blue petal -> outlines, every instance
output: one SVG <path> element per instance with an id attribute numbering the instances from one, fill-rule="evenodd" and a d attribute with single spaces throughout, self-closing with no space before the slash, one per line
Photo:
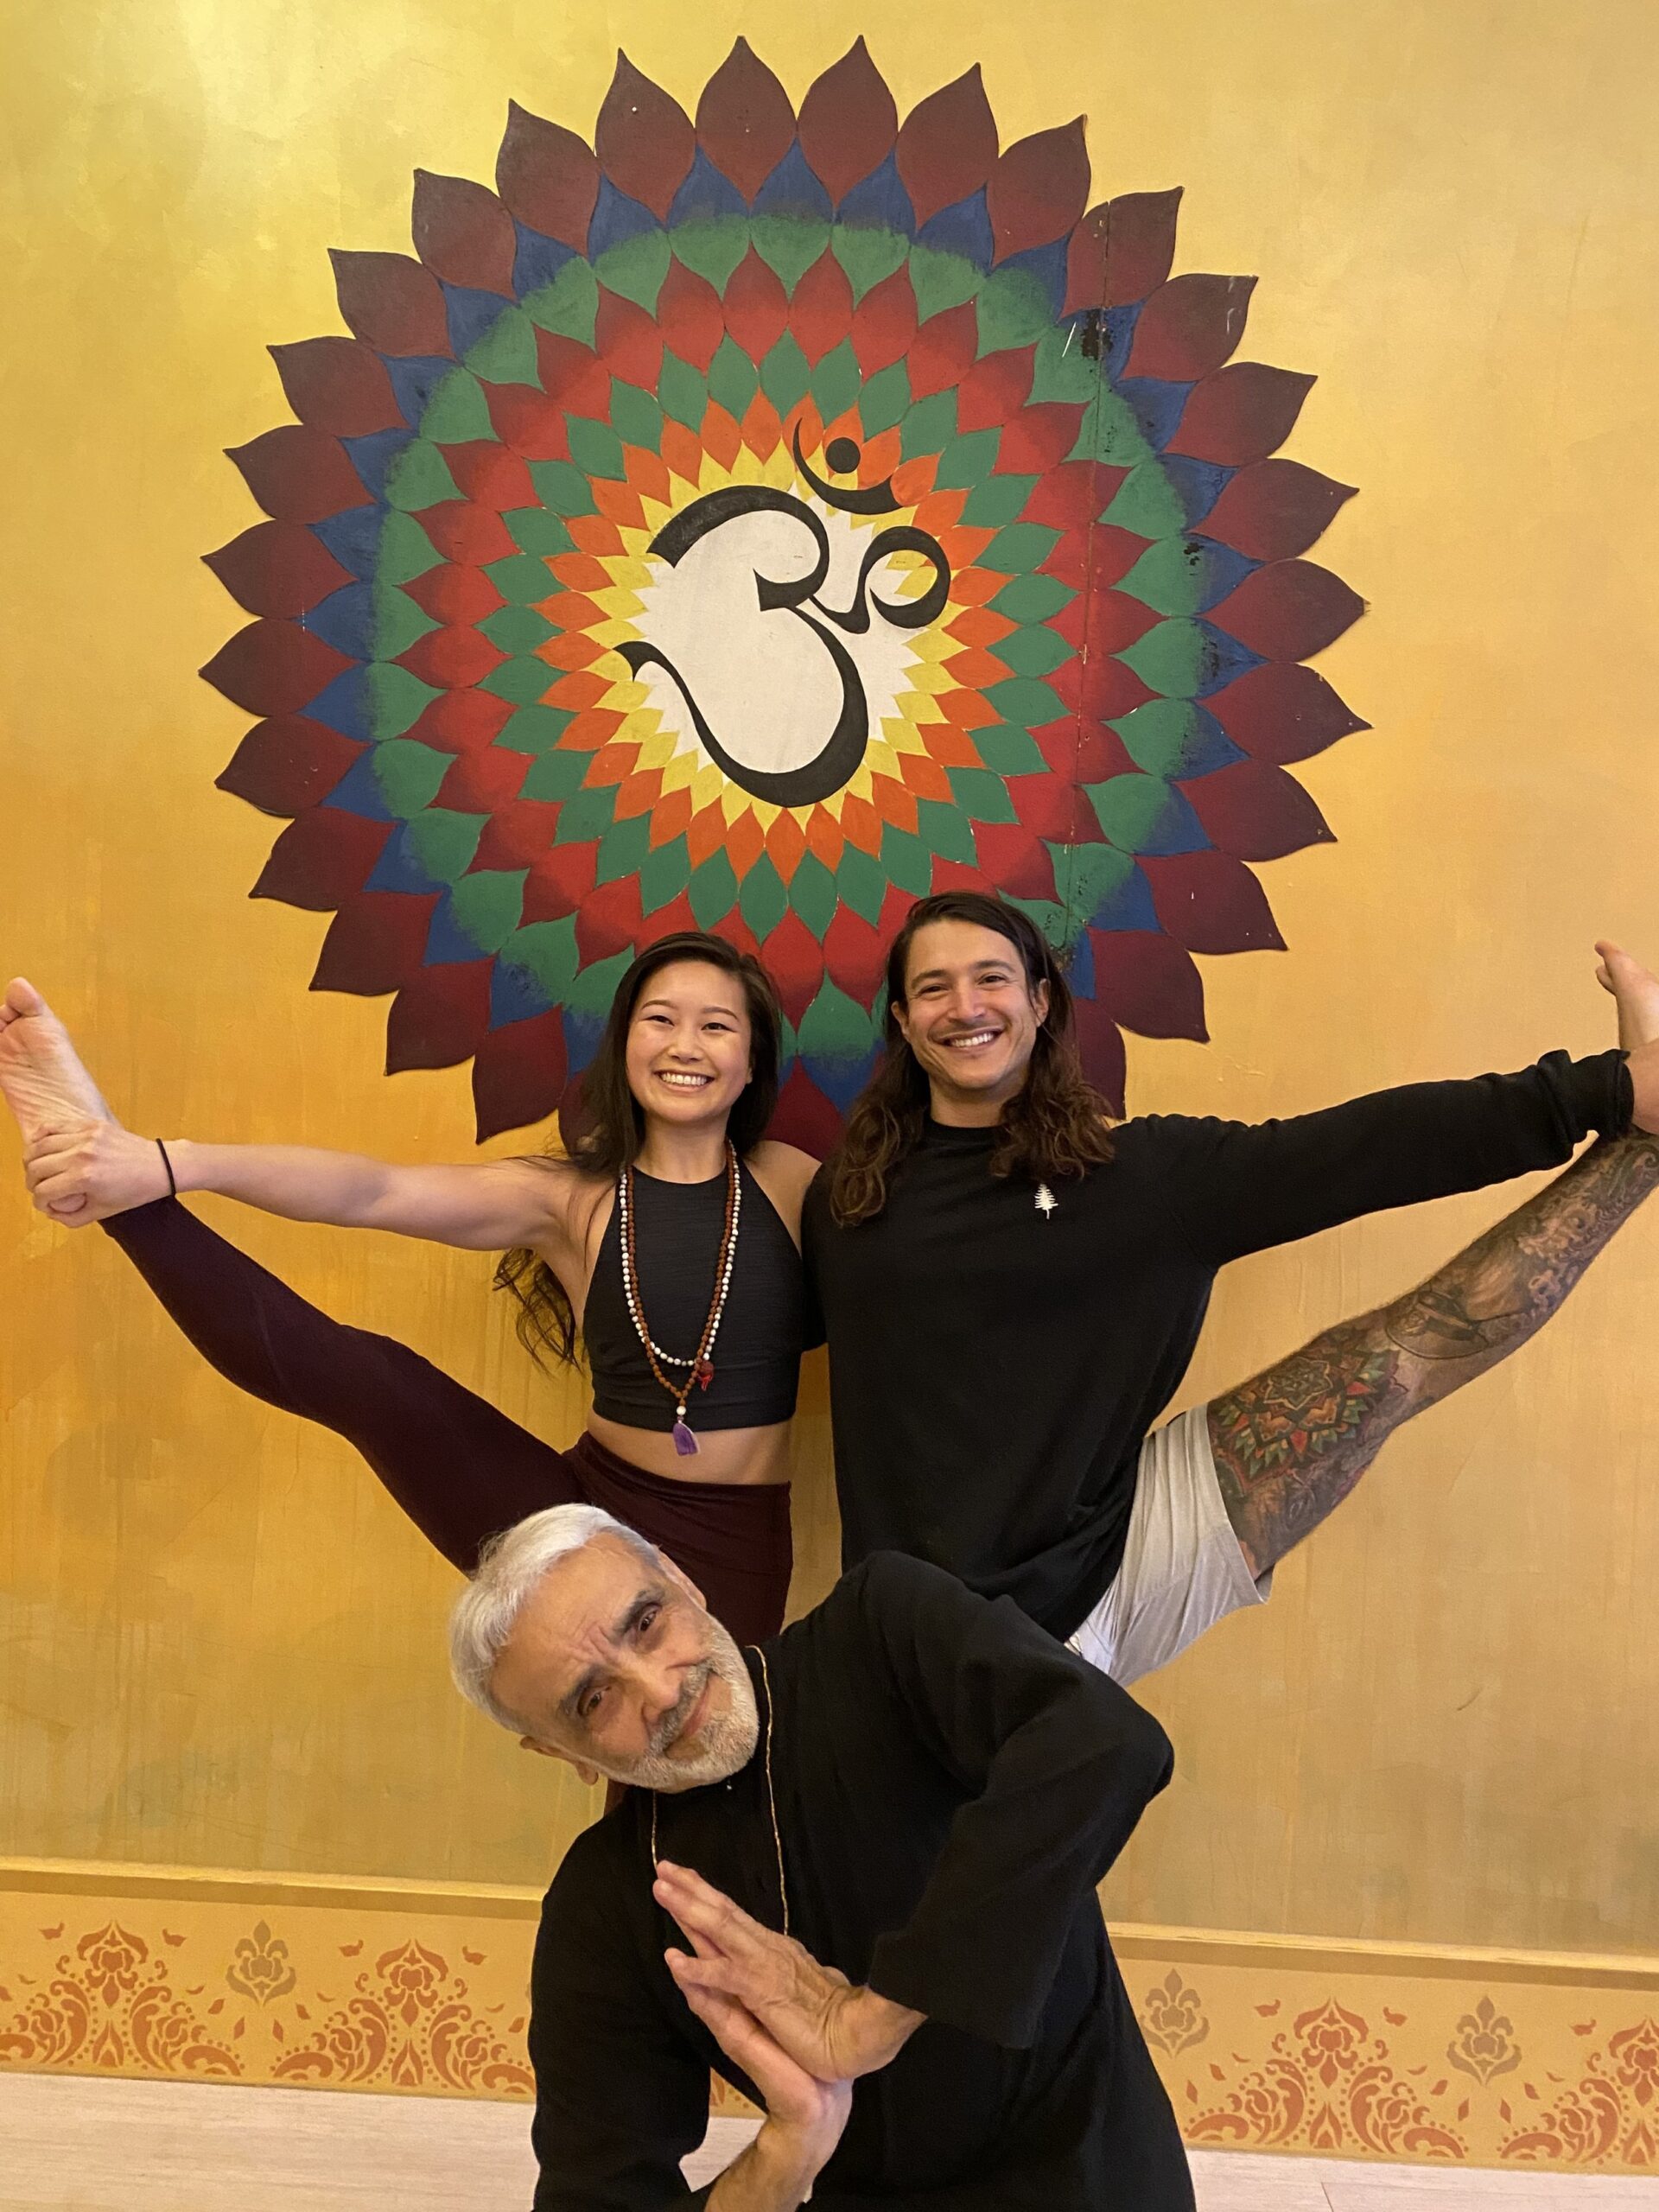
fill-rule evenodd
<path id="1" fill-rule="evenodd" d="M 362 579 L 372 575 L 377 563 L 385 508 L 378 505 L 373 507 L 357 507 L 310 525 L 315 536 L 335 559 L 352 574 Z"/>
<path id="2" fill-rule="evenodd" d="M 418 856 L 406 826 L 388 840 L 365 887 L 378 891 L 429 893 L 444 890 L 445 887 L 429 875 Z"/>
<path id="3" fill-rule="evenodd" d="M 850 226 L 890 229 L 912 238 L 917 234 L 913 207 L 898 171 L 894 156 L 890 153 L 880 167 L 850 190 L 836 210 L 836 220 Z"/>
<path id="4" fill-rule="evenodd" d="M 1205 621 L 1200 625 L 1205 638 L 1205 674 L 1196 696 L 1206 696 L 1218 691 L 1239 676 L 1262 664 L 1264 657 L 1256 653 L 1216 626 Z"/>
<path id="5" fill-rule="evenodd" d="M 423 958 L 423 965 L 463 964 L 478 961 L 483 949 L 460 926 L 454 915 L 451 897 L 446 893 L 433 912 Z"/>
<path id="6" fill-rule="evenodd" d="M 306 709 L 309 716 L 344 735 L 365 744 L 372 741 L 372 733 L 370 725 L 370 703 L 364 668 L 353 667 L 339 675 Z"/>
<path id="7" fill-rule="evenodd" d="M 492 971 L 489 1027 L 493 1031 L 548 1011 L 554 1003 L 540 980 L 529 968 L 498 957 Z"/>
<path id="8" fill-rule="evenodd" d="M 1226 465 L 1204 461 L 1184 455 L 1166 455 L 1161 463 L 1166 478 L 1183 506 L 1188 528 L 1197 524 L 1210 512 L 1224 487 L 1236 472 Z"/>
<path id="9" fill-rule="evenodd" d="M 575 257 L 571 248 L 516 221 L 517 246 L 512 279 L 517 296 L 523 300 L 554 279 L 564 264 Z"/>
<path id="10" fill-rule="evenodd" d="M 485 337 L 510 303 L 494 292 L 444 283 L 443 289 L 452 348 L 457 359 L 463 359 L 475 343 Z"/>
<path id="11" fill-rule="evenodd" d="M 1028 270 L 1042 283 L 1048 297 L 1050 313 L 1058 321 L 1064 306 L 1067 285 L 1068 240 L 1064 239 L 1042 246 L 1027 250 L 1012 256 L 998 265 L 998 274 L 1006 270 Z"/>
<path id="12" fill-rule="evenodd" d="M 595 208 L 589 227 L 588 258 L 594 262 L 607 250 L 661 227 L 650 209 L 618 190 L 607 178 L 601 177 Z"/>
<path id="13" fill-rule="evenodd" d="M 818 220 L 829 220 L 834 212 L 828 191 L 810 168 L 798 139 L 759 189 L 753 206 L 755 214 L 804 214 Z"/>
<path id="14" fill-rule="evenodd" d="M 1137 378 L 1122 379 L 1116 387 L 1130 408 L 1142 432 L 1155 451 L 1160 452 L 1179 424 L 1192 385 L 1154 378 Z"/>
<path id="15" fill-rule="evenodd" d="M 584 1070 L 592 1060 L 604 1033 L 607 1017 L 566 1007 L 563 1012 L 562 1023 L 566 1044 L 567 1070 L 571 1076 Z"/>
<path id="16" fill-rule="evenodd" d="M 960 255 L 983 270 L 988 271 L 995 250 L 995 240 L 983 188 L 977 193 L 937 213 L 918 233 L 918 243 L 932 250 Z"/>
<path id="17" fill-rule="evenodd" d="M 699 148 L 690 170 L 677 193 L 668 214 L 671 228 L 690 221 L 715 219 L 747 214 L 747 204 L 740 192 Z"/>
<path id="18" fill-rule="evenodd" d="M 364 663 L 372 658 L 370 633 L 373 620 L 372 585 L 365 582 L 359 582 L 334 591 L 301 617 L 301 626 L 338 651 Z"/>
<path id="19" fill-rule="evenodd" d="M 454 359 L 432 357 L 384 358 L 399 409 L 412 429 L 417 429 L 436 387 L 455 365 Z"/>
<path id="20" fill-rule="evenodd" d="M 1160 928 L 1149 884 L 1138 865 L 1089 918 L 1089 926 L 1101 931 L 1157 931 Z"/>
<path id="21" fill-rule="evenodd" d="M 803 1055 L 804 1064 L 817 1086 L 844 1113 L 863 1089 L 874 1067 L 878 1055 L 874 1050 L 855 1058 L 830 1059 L 811 1055 Z"/>
<path id="22" fill-rule="evenodd" d="M 383 499 L 391 468 L 413 441 L 414 433 L 407 429 L 391 429 L 371 434 L 344 438 L 341 443 L 364 485 L 377 499 Z"/>
<path id="23" fill-rule="evenodd" d="M 327 806 L 371 820 L 389 821 L 395 819 L 386 805 L 378 781 L 373 773 L 373 755 L 372 752 L 360 755 L 323 803 Z"/>
<path id="24" fill-rule="evenodd" d="M 1207 611 L 1224 599 L 1262 563 L 1235 550 L 1208 540 L 1198 540 L 1195 547 L 1202 551 L 1203 594 L 1200 603 L 1200 611 Z"/>

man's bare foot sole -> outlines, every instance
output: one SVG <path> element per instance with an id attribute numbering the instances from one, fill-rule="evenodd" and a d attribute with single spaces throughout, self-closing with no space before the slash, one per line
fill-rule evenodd
<path id="1" fill-rule="evenodd" d="M 47 1130 L 90 1120 L 110 1121 L 115 1119 L 74 1049 L 65 1027 L 31 985 L 19 977 L 9 985 L 0 1006 L 0 1090 L 28 1142 Z"/>

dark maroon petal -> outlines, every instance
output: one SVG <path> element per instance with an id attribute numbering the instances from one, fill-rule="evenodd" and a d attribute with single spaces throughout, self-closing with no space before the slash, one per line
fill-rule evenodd
<path id="1" fill-rule="evenodd" d="M 615 73 L 595 124 L 595 149 L 602 170 L 618 189 L 645 206 L 661 220 L 665 220 L 675 194 L 690 168 L 696 150 L 696 135 L 690 119 L 671 96 L 634 68 L 625 54 L 619 51 Z"/>
<path id="2" fill-rule="evenodd" d="M 229 765 L 216 780 L 216 785 L 270 815 L 292 817 L 317 804 L 331 792 L 365 749 L 365 746 L 304 716 L 263 721 L 248 732 Z"/>
<path id="3" fill-rule="evenodd" d="M 1126 372 L 1130 375 L 1190 383 L 1212 372 L 1230 359 L 1243 337 L 1255 278 L 1192 274 L 1173 278 L 1149 296 L 1137 320 Z"/>
<path id="4" fill-rule="evenodd" d="M 984 92 L 978 63 L 965 73 L 922 101 L 906 119 L 897 134 L 896 157 L 899 175 L 910 197 L 918 228 L 943 208 L 970 195 L 985 183 L 997 158 L 999 142 L 995 118 Z"/>
<path id="5" fill-rule="evenodd" d="M 1290 434 L 1314 378 L 1253 362 L 1226 365 L 1193 387 L 1169 452 L 1228 466 L 1242 466 L 1259 460 L 1275 450 Z"/>
<path id="6" fill-rule="evenodd" d="M 1313 800 L 1283 769 L 1254 760 L 1236 762 L 1180 785 L 1214 847 L 1241 860 L 1259 861 L 1280 858 L 1313 844 L 1333 842 L 1332 835 Z"/>
<path id="7" fill-rule="evenodd" d="M 283 425 L 237 448 L 226 449 L 258 505 L 276 519 L 302 524 L 321 521 L 337 513 L 371 503 L 370 496 L 337 439 L 307 426 Z"/>
<path id="8" fill-rule="evenodd" d="M 358 340 L 333 336 L 270 347 L 289 402 L 302 423 L 340 437 L 369 435 L 383 429 L 402 427 L 403 418 L 385 366 L 372 347 Z"/>
<path id="9" fill-rule="evenodd" d="M 1351 712 L 1319 671 L 1290 662 L 1270 662 L 1243 673 L 1205 702 L 1235 744 L 1256 759 L 1281 764 L 1309 757 L 1344 737 L 1371 727 Z"/>
<path id="10" fill-rule="evenodd" d="M 395 825 L 390 822 L 375 821 L 338 809 L 321 805 L 302 813 L 280 834 L 251 896 L 276 899 L 308 911 L 331 911 L 358 892 L 374 867 Z"/>
<path id="11" fill-rule="evenodd" d="M 440 1068 L 462 1063 L 473 1054 L 488 1031 L 492 959 L 422 968 L 398 993 L 388 1017 L 386 1071 L 389 1075 L 411 1068 Z"/>
<path id="12" fill-rule="evenodd" d="M 1125 1076 L 1125 1051 L 1122 1033 L 1109 1010 L 1096 1000 L 1080 997 L 1074 1001 L 1074 1017 L 1077 1046 L 1085 1077 L 1102 1096 L 1109 1113 L 1117 1117 L 1124 1112 Z"/>
<path id="13" fill-rule="evenodd" d="M 1189 952 L 1173 938 L 1161 931 L 1089 931 L 1094 967 L 1096 999 L 1125 1027 L 1141 1036 L 1207 1041 L 1202 979 Z"/>
<path id="14" fill-rule="evenodd" d="M 525 226 L 579 251 L 584 251 L 599 183 L 599 162 L 592 149 L 573 131 L 539 118 L 510 101 L 508 124 L 497 161 L 497 188 L 508 211 Z"/>
<path id="15" fill-rule="evenodd" d="M 411 225 L 415 246 L 423 264 L 444 283 L 512 297 L 516 236 L 512 216 L 496 195 L 474 181 L 416 170 Z"/>
<path id="16" fill-rule="evenodd" d="M 1083 215 L 1090 184 L 1090 167 L 1083 118 L 1021 139 L 1000 157 L 990 174 L 987 188 L 987 203 L 995 243 L 995 262 L 1067 237 Z"/>
<path id="17" fill-rule="evenodd" d="M 714 166 L 750 201 L 786 153 L 795 136 L 795 116 L 782 84 L 740 35 L 728 55 L 705 87 L 697 107 L 696 127 L 699 146 Z"/>
<path id="18" fill-rule="evenodd" d="M 372 996 L 395 992 L 420 970 L 438 893 L 364 892 L 343 903 L 327 932 L 310 986 L 313 989 Z"/>
<path id="19" fill-rule="evenodd" d="M 1154 907 L 1161 927 L 1192 952 L 1217 954 L 1243 950 L 1284 949 L 1262 887 L 1243 861 L 1212 849 L 1164 857 L 1141 856 L 1139 862 L 1152 888 Z"/>
<path id="20" fill-rule="evenodd" d="M 310 703 L 334 678 L 355 664 L 314 634 L 287 620 L 261 620 L 235 634 L 200 671 L 204 679 L 245 710 L 265 717 L 292 715 Z"/>
<path id="21" fill-rule="evenodd" d="M 353 580 L 350 573 L 333 556 L 308 527 L 295 522 L 264 521 L 251 527 L 217 552 L 203 556 L 205 563 L 240 605 L 254 614 L 277 616 L 300 615 Z"/>
<path id="22" fill-rule="evenodd" d="M 451 352 L 443 296 L 436 277 L 417 260 L 399 254 L 330 251 L 341 315 L 356 335 L 382 353 L 393 357 L 448 357 Z"/>
<path id="23" fill-rule="evenodd" d="M 846 54 L 819 77 L 807 92 L 800 109 L 798 136 L 808 164 L 836 203 L 880 165 L 895 144 L 898 113 L 891 91 L 872 62 L 861 35 Z"/>
<path id="24" fill-rule="evenodd" d="M 472 1082 L 479 1143 L 508 1130 L 528 1127 L 550 1116 L 556 1109 L 567 1081 L 566 1050 L 561 1010 L 556 1008 L 489 1033 L 480 1042 L 474 1058 Z"/>
<path id="25" fill-rule="evenodd" d="M 1142 301 L 1167 279 L 1173 262 L 1179 208 L 1183 188 L 1174 188 L 1163 192 L 1123 194 L 1109 203 L 1104 226 L 1100 305 L 1110 308 Z"/>
<path id="26" fill-rule="evenodd" d="M 1253 651 L 1269 660 L 1300 661 L 1325 648 L 1364 612 L 1364 602 L 1341 580 L 1319 565 L 1294 559 L 1255 570 L 1231 594 L 1211 611 L 1210 620 Z"/>
<path id="27" fill-rule="evenodd" d="M 1320 537 L 1341 505 L 1354 494 L 1354 488 L 1337 482 L 1294 461 L 1270 457 L 1239 470 L 1227 483 L 1213 507 L 1197 527 L 1199 533 L 1260 561 L 1274 562 L 1301 555 Z"/>
<path id="28" fill-rule="evenodd" d="M 775 1141 L 789 1143 L 820 1160 L 827 1158 L 840 1137 L 841 1122 L 837 1110 L 812 1082 L 803 1062 L 796 1060 L 784 1084 L 766 1135 Z"/>

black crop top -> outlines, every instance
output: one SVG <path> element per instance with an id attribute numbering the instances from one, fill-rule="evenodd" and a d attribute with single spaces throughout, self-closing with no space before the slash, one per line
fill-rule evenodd
<path id="1" fill-rule="evenodd" d="M 692 1389 L 687 1421 L 698 1432 L 780 1424 L 794 1413 L 804 1337 L 803 1264 L 793 1240 L 753 1173 L 743 1170 L 737 1244 L 730 1286 L 713 1353 L 714 1377 L 705 1389 Z M 688 1358 L 695 1354 L 713 1295 L 724 1218 L 726 1175 L 690 1185 L 657 1179 L 636 1170 L 632 1182 L 639 1300 L 655 1344 Z M 594 1410 L 601 1418 L 647 1431 L 670 1432 L 676 1418 L 675 1404 L 652 1375 L 627 1308 L 622 1280 L 620 1206 L 613 1205 L 588 1294 L 582 1327 L 594 1384 Z M 684 1370 L 668 1368 L 676 1381 Z"/>

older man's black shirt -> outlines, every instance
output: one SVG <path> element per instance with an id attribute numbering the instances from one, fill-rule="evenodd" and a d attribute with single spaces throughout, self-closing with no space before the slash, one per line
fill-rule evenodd
<path id="1" fill-rule="evenodd" d="M 933 1124 L 894 1173 L 883 1213 L 853 1228 L 833 1221 L 827 1167 L 808 1192 L 804 1245 L 829 1342 L 835 1457 L 845 1567 L 881 1548 L 930 1559 L 988 1595 L 1008 1594 L 1052 1634 L 1067 1637 L 1090 1612 L 1119 1568 L 1135 1494 L 1139 1447 L 1179 1385 L 1197 1341 L 1217 1271 L 1230 1260 L 1378 1211 L 1440 1197 L 1563 1163 L 1590 1130 L 1617 1135 L 1629 1126 L 1633 1094 L 1621 1054 L 1580 1060 L 1556 1052 L 1520 1073 L 1404 1086 L 1293 1119 L 1249 1125 L 1209 1118 L 1146 1116 L 1116 1129 L 1113 1159 L 1043 1193 L 1027 1179 L 991 1174 L 995 1130 Z"/>
<path id="2" fill-rule="evenodd" d="M 821 2212 L 1188 2212 L 1193 2201 L 1179 2137 L 1106 1940 L 1094 1889 L 1172 1770 L 1164 1732 L 1123 1691 L 1059 1648 L 1007 1600 L 989 1602 L 926 1563 L 883 1554 L 853 1571 L 816 1611 L 764 1648 L 772 1701 L 770 1765 L 793 1936 L 823 1962 L 929 2017 L 894 2062 L 856 2084 L 848 2129 L 812 2193 Z M 678 2165 L 706 2133 L 709 2068 L 755 2094 L 685 2005 L 664 1963 L 664 1948 L 684 1941 L 652 1898 L 651 1795 L 639 1792 L 575 1842 L 546 1897 L 533 1968 L 531 2045 L 537 2081 L 537 2212 L 645 2212 L 709 2199 L 686 2190 Z M 766 1754 L 766 1691 L 756 1655 L 747 1655 L 762 1715 L 761 1748 L 732 1782 L 656 1800 L 660 1855 L 691 1866 L 769 1927 L 783 1926 Z"/>

